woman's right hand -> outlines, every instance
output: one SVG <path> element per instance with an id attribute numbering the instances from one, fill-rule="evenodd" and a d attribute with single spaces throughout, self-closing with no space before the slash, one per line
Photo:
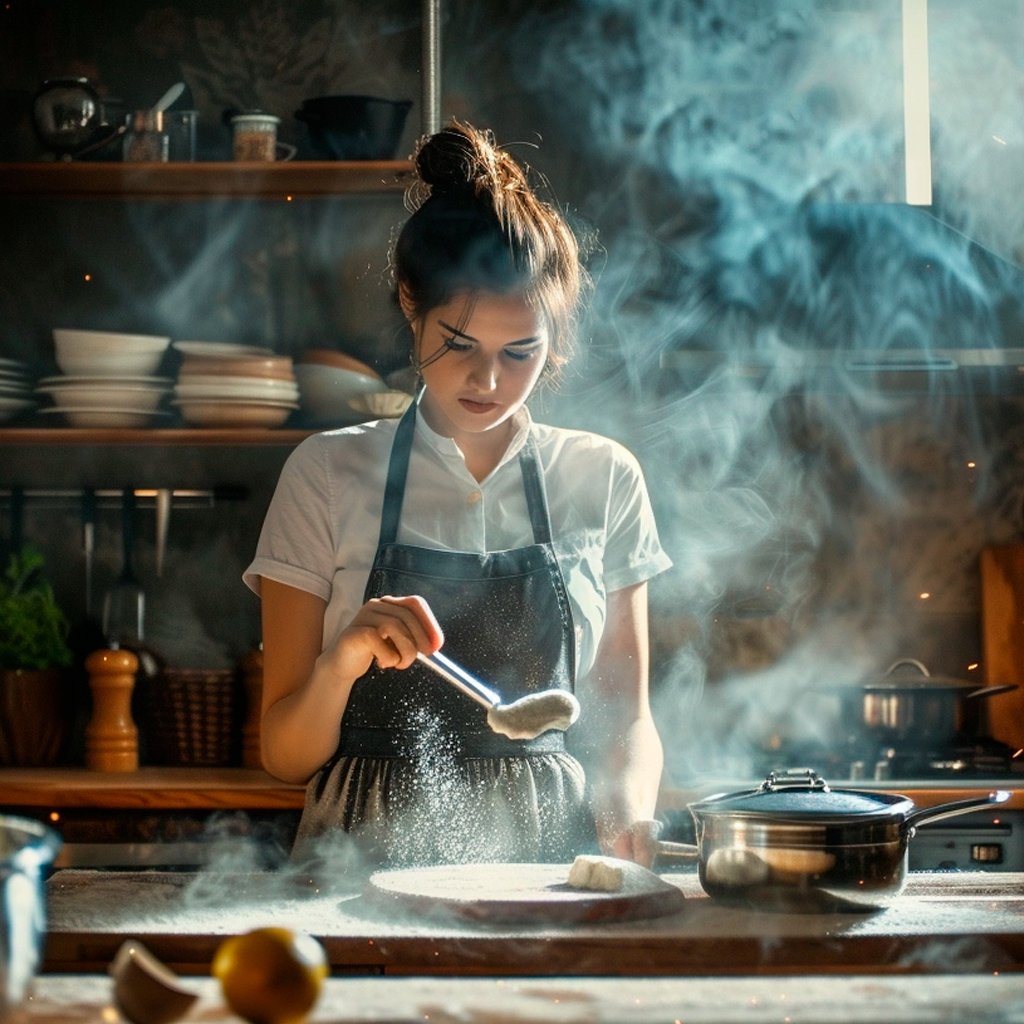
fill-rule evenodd
<path id="1" fill-rule="evenodd" d="M 368 600 L 337 637 L 330 649 L 332 667 L 341 677 L 354 679 L 363 675 L 375 661 L 380 668 L 408 668 L 419 653 L 432 654 L 443 645 L 443 633 L 427 602 L 419 596 L 383 597 Z"/>
<path id="2" fill-rule="evenodd" d="M 443 642 L 442 630 L 422 597 L 384 597 L 367 602 L 322 652 L 321 642 L 326 602 L 319 597 L 265 578 L 262 583 L 264 662 L 261 739 L 264 765 L 269 772 L 286 781 L 304 782 L 337 751 L 339 727 L 355 680 L 362 676 L 375 660 L 384 667 L 406 668 L 414 660 L 417 652 L 434 653 Z"/>

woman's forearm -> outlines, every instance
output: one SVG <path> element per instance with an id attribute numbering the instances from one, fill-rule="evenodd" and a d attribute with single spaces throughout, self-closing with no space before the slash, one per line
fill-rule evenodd
<path id="1" fill-rule="evenodd" d="M 340 725 L 355 679 L 339 679 L 328 659 L 321 657 L 316 660 L 312 673 L 304 685 L 266 707 L 262 717 L 261 746 L 264 766 L 272 775 L 290 782 L 306 782 L 337 750 Z"/>
<path id="2" fill-rule="evenodd" d="M 621 833 L 627 830 L 637 821 L 652 820 L 655 814 L 663 763 L 662 744 L 653 720 L 649 715 L 639 717 L 608 738 L 602 750 L 595 750 L 595 766 L 593 783 L 594 809 L 602 845 L 610 847 Z"/>

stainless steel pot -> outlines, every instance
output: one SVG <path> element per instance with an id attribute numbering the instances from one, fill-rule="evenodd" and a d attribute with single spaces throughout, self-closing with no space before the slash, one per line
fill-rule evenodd
<path id="1" fill-rule="evenodd" d="M 863 725 L 883 743 L 899 745 L 941 744 L 962 732 L 972 734 L 979 732 L 977 700 L 1016 689 L 1014 684 L 982 687 L 973 682 L 952 677 L 931 675 L 926 666 L 916 659 L 905 658 L 894 662 L 882 677 L 863 683 L 860 688 Z"/>
<path id="2" fill-rule="evenodd" d="M 911 799 L 899 794 L 858 790 L 835 790 L 809 768 L 772 773 L 755 789 L 712 796 L 688 806 L 696 827 L 697 845 L 658 842 L 657 856 L 697 860 L 701 885 L 709 896 L 724 902 L 753 908 L 792 911 L 862 911 L 882 908 L 904 888 L 909 844 L 919 825 L 1006 801 L 1010 793 L 1003 791 L 917 810 Z"/>
<path id="3" fill-rule="evenodd" d="M 6 1019 L 7 1012 L 20 1004 L 27 995 L 41 960 L 45 930 L 45 875 L 61 845 L 60 837 L 51 829 L 31 819 L 0 815 L 0 1019 Z"/>

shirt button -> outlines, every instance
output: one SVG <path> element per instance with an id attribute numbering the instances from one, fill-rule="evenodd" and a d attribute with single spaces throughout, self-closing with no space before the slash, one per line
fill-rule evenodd
<path id="1" fill-rule="evenodd" d="M 477 504 L 483 497 L 481 490 L 474 490 L 469 493 L 466 498 L 466 503 L 470 505 Z"/>

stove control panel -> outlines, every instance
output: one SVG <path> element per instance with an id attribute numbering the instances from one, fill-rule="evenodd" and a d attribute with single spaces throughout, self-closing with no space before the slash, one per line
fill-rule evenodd
<path id="1" fill-rule="evenodd" d="M 1024 871 L 1024 811 L 1010 810 L 995 815 L 991 812 L 974 815 L 967 815 L 932 825 L 923 825 L 909 843 L 909 869 L 925 871 L 948 870 L 982 870 L 1016 872 Z"/>

